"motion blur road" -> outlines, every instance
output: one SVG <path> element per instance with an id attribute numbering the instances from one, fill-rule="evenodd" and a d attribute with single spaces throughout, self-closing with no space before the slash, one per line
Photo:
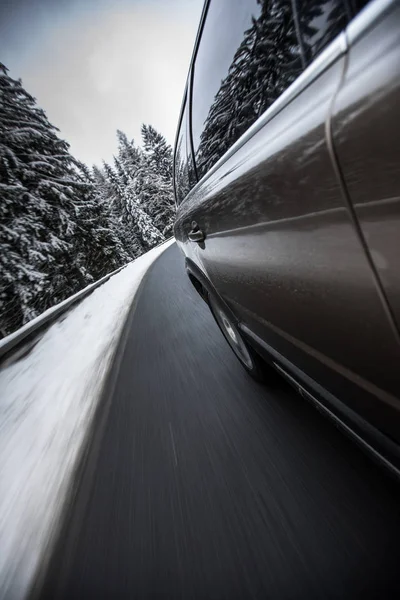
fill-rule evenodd
<path id="1" fill-rule="evenodd" d="M 185 275 L 183 258 L 174 244 L 154 263 L 144 281 L 132 311 L 125 332 L 74 497 L 40 593 L 41 598 L 254 598 L 392 598 L 395 587 L 400 593 L 400 487 L 325 418 L 276 376 L 264 387 L 252 381 L 241 367 Z"/>

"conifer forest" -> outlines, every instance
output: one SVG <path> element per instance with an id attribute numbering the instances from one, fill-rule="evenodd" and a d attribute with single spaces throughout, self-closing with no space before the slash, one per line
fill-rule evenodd
<path id="1" fill-rule="evenodd" d="M 19 80 L 11 78 L 5 65 L 0 63 L 0 242 L 2 250 L 0 257 L 0 338 L 8 335 L 50 307 L 140 255 L 171 236 L 175 208 L 172 179 L 172 150 L 161 133 L 150 125 L 142 124 L 140 142 L 131 141 L 124 132 L 117 130 L 118 150 L 111 164 L 105 162 L 100 166 L 87 166 L 70 154 L 68 143 L 60 137 L 58 129 L 50 123 L 45 113 Z"/>

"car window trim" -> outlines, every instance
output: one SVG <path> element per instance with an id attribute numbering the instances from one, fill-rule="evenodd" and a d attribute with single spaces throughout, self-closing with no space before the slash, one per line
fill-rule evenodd
<path id="1" fill-rule="evenodd" d="M 177 202 L 176 175 L 176 157 L 178 144 L 179 136 L 181 132 L 182 121 L 186 106 L 187 94 L 187 88 L 188 86 L 186 82 L 185 90 L 181 107 L 181 111 L 179 119 L 179 122 L 176 135 L 175 140 L 173 155 L 173 189 L 176 208 L 183 202 Z"/>
<path id="2" fill-rule="evenodd" d="M 188 78 L 188 91 L 189 103 L 188 122 L 190 147 L 192 162 L 197 183 L 199 179 L 195 157 L 194 146 L 193 142 L 192 121 L 193 90 L 194 74 L 194 67 L 197 56 L 198 50 L 203 33 L 207 15 L 211 0 L 205 0 L 203 7 L 199 26 L 190 63 Z"/>
<path id="3" fill-rule="evenodd" d="M 193 53 L 190 61 L 189 66 L 182 103 L 181 104 L 177 129 L 175 137 L 174 152 L 174 159 L 175 161 L 175 156 L 178 138 L 180 130 L 186 100 L 189 92 L 191 96 L 191 92 L 193 75 L 193 67 L 194 61 L 197 51 L 204 26 L 206 15 L 210 1 L 211 0 L 205 0 L 203 7 L 198 30 L 196 36 Z M 191 125 L 191 117 L 189 120 L 190 127 Z M 192 136 L 191 132 L 189 136 Z"/>
<path id="4" fill-rule="evenodd" d="M 188 129 L 188 134 L 190 147 L 188 151 L 191 155 L 191 160 L 193 167 L 196 182 L 195 186 L 198 183 L 199 179 L 195 157 L 193 140 L 192 129 L 192 114 L 193 92 L 193 70 L 191 66 L 189 73 L 188 90 L 188 121 L 187 125 Z"/>
<path id="5" fill-rule="evenodd" d="M 352 20 L 346 29 L 346 34 L 349 48 L 365 35 L 386 16 L 386 14 L 395 8 L 399 4 L 398 0 L 373 0 L 362 9 Z"/>
<path id="6" fill-rule="evenodd" d="M 184 91 L 183 100 L 181 104 L 177 129 L 175 139 L 173 154 L 173 186 L 175 201 L 177 206 L 183 202 L 185 198 L 179 203 L 175 200 L 177 199 L 175 181 L 175 173 L 176 155 L 178 139 L 181 129 L 183 117 L 187 102 L 188 113 L 186 126 L 189 132 L 190 148 L 194 172 L 197 184 L 199 180 L 197 170 L 194 153 L 192 130 L 192 100 L 193 78 L 193 66 L 204 27 L 207 12 L 211 0 L 205 0 L 203 6 L 198 29 L 196 36 L 193 53 L 189 64 L 189 68 Z"/>

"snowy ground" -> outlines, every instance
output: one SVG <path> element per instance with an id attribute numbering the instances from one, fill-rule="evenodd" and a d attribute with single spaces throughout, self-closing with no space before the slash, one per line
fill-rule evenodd
<path id="1" fill-rule="evenodd" d="M 48 546 L 54 527 L 58 521 L 67 489 L 98 400 L 106 374 L 134 295 L 145 272 L 151 264 L 173 241 L 169 241 L 139 258 L 100 287 L 51 327 L 28 355 L 0 371 L 0 598 L 14 600 L 26 597 L 32 580 Z"/>

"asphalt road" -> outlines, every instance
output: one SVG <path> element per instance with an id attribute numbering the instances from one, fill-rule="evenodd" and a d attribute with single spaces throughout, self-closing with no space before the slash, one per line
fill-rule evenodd
<path id="1" fill-rule="evenodd" d="M 266 387 L 253 382 L 243 371 L 184 273 L 182 257 L 174 245 L 155 262 L 146 278 L 132 312 L 102 405 L 95 431 L 61 535 L 39 597 L 52 599 L 155 598 L 268 598 L 279 599 L 364 598 L 393 598 L 395 587 L 400 592 L 400 488 L 330 422 L 276 377 Z"/>

